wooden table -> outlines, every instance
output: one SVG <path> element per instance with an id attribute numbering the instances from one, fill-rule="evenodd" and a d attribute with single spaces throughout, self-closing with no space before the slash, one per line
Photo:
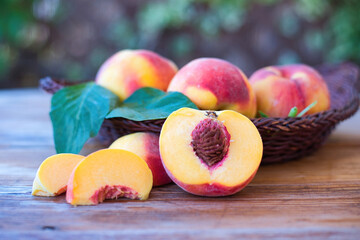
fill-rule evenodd
<path id="1" fill-rule="evenodd" d="M 65 202 L 64 196 L 49 198 L 31 196 L 31 186 L 38 166 L 47 157 L 55 153 L 53 144 L 51 123 L 48 116 L 50 96 L 38 90 L 0 90 L 0 239 L 74 239 L 101 239 L 126 237 L 125 239 L 204 239 L 277 238 L 293 238 L 360 239 L 360 113 L 340 125 L 320 151 L 309 157 L 291 162 L 261 166 L 255 178 L 249 186 L 239 193 L 231 197 L 213 198 L 204 198 L 191 195 L 183 191 L 173 184 L 153 189 L 149 200 L 144 202 L 127 200 L 107 201 L 97 206 L 87 206 L 73 207 Z M 86 146 L 85 152 L 89 152 L 98 146 L 95 140 Z"/>

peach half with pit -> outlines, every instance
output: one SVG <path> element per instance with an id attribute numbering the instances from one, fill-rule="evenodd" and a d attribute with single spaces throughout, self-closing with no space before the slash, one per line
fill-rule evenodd
<path id="1" fill-rule="evenodd" d="M 135 154 L 126 150 L 116 149 L 104 149 L 95 152 L 89 155 L 75 167 L 68 181 L 68 189 L 66 193 L 66 198 L 67 202 L 73 205 L 95 205 L 107 199 L 115 199 L 120 197 L 124 197 L 132 199 L 145 200 L 147 199 L 152 188 L 152 173 L 145 161 Z"/>
<path id="2" fill-rule="evenodd" d="M 182 93 L 191 99 L 196 104 L 198 108 L 205 110 L 234 110 L 239 112 L 248 117 L 254 117 L 256 113 L 256 101 L 255 94 L 245 74 L 236 66 L 224 60 L 213 58 L 200 58 L 192 61 L 179 70 L 172 80 L 167 91 L 177 91 Z"/>
<path id="3" fill-rule="evenodd" d="M 120 99 L 123 100 L 130 96 L 133 92 L 142 87 L 151 87 L 166 91 L 167 88 L 171 80 L 178 70 L 176 65 L 172 61 L 161 56 L 151 51 L 145 50 L 122 50 L 112 56 L 103 63 L 96 76 L 96 83 L 110 90 L 119 96 Z"/>
<path id="4" fill-rule="evenodd" d="M 181 108 L 170 115 L 165 122 L 162 128 L 160 136 L 160 152 L 163 164 L 169 176 L 175 183 L 186 191 L 193 194 L 203 196 L 225 196 L 235 194 L 246 186 L 254 177 L 261 162 L 263 147 L 261 138 L 257 129 L 251 121 L 243 115 L 235 111 L 230 110 L 218 111 L 203 111 L 187 108 Z"/>
<path id="5" fill-rule="evenodd" d="M 73 170 L 77 164 L 86 157 L 80 155 L 64 153 L 51 156 L 44 160 L 40 166 L 37 171 L 36 176 L 33 182 L 32 191 L 32 195 L 39 196 L 56 196 L 66 192 L 68 180 Z"/>
<path id="6" fill-rule="evenodd" d="M 112 143 L 109 148 L 112 149 L 123 149 L 132 152 L 136 154 L 144 160 L 148 165 L 152 172 L 153 178 L 153 186 L 159 186 L 170 183 L 171 181 L 166 172 L 162 164 L 159 151 L 159 135 L 154 133 L 146 132 L 137 132 L 121 137 Z"/>
<path id="7" fill-rule="evenodd" d="M 330 97 L 326 82 L 324 80 L 320 74 L 312 67 L 302 64 L 291 64 L 293 65 L 275 66 L 266 67 L 258 70 L 250 77 L 250 81 L 256 94 L 258 110 L 270 117 L 287 117 L 290 111 L 295 106 L 299 112 L 303 111 L 305 108 L 315 102 L 317 103 L 305 114 L 311 114 L 327 110 L 330 108 Z"/>

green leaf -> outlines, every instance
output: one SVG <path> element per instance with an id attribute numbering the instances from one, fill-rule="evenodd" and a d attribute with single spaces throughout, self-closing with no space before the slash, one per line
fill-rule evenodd
<path id="1" fill-rule="evenodd" d="M 288 117 L 296 117 L 297 111 L 298 113 L 298 108 L 297 107 L 293 107 L 289 112 Z"/>
<path id="2" fill-rule="evenodd" d="M 119 98 L 114 93 L 92 82 L 63 88 L 54 94 L 52 98 L 50 116 L 52 121 L 53 127 L 54 140 L 57 153 L 79 153 L 86 141 L 91 137 L 96 136 L 106 115 L 115 107 L 119 104 Z"/>
<path id="3" fill-rule="evenodd" d="M 259 110 L 258 112 L 260 116 L 261 117 L 266 118 L 269 116 L 263 112 Z"/>
<path id="4" fill-rule="evenodd" d="M 297 117 L 301 117 L 305 114 L 313 107 L 317 104 L 317 101 L 316 101 L 312 103 L 308 106 L 302 111 L 297 115 Z"/>
<path id="5" fill-rule="evenodd" d="M 197 109 L 196 105 L 187 97 L 183 94 L 179 92 L 170 92 L 166 93 L 160 90 L 154 88 L 146 87 L 140 89 L 136 91 L 128 98 L 118 107 L 111 111 L 105 118 L 111 118 L 120 117 L 136 121 L 152 120 L 157 119 L 164 119 L 168 117 L 172 112 L 177 110 L 183 107 L 187 107 Z"/>

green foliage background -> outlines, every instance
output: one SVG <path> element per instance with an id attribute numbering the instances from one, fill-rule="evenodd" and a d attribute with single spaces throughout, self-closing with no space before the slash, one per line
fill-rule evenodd
<path id="1" fill-rule="evenodd" d="M 218 57 L 232 60 L 249 74 L 257 68 L 267 64 L 281 64 L 301 61 L 310 64 L 318 64 L 326 62 L 353 61 L 360 64 L 360 1 L 354 0 L 252 0 L 207 0 L 117 1 L 113 0 L 103 1 L 91 1 L 77 0 L 71 1 L 49 0 L 3 0 L 0 9 L 0 70 L 0 87 L 35 86 L 38 78 L 47 75 L 75 80 L 92 79 L 101 63 L 114 52 L 126 48 L 144 48 L 156 51 L 172 59 L 181 66 L 193 58 L 204 56 Z M 246 39 L 252 33 L 254 28 L 260 26 L 259 39 L 261 44 L 256 45 L 252 38 Z M 263 55 L 272 46 L 280 45 L 275 52 L 269 52 L 270 57 Z"/>

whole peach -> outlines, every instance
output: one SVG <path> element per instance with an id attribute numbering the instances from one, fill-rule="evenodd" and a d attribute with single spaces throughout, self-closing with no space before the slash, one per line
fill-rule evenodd
<path id="1" fill-rule="evenodd" d="M 181 92 L 191 99 L 200 109 L 209 110 L 222 110 L 227 109 L 237 111 L 249 117 L 254 117 L 256 113 L 256 98 L 248 79 L 242 71 L 234 65 L 224 60 L 213 58 L 200 58 L 192 61 L 179 70 L 169 85 L 168 91 L 176 91 Z"/>
<path id="2" fill-rule="evenodd" d="M 310 114 L 328 110 L 330 106 L 330 101 L 329 92 L 326 83 L 321 76 L 316 70 L 309 66 L 301 64 L 292 64 L 294 65 L 274 66 L 267 67 L 257 70 L 250 78 L 250 82 L 256 94 L 257 104 L 258 109 L 270 117 L 287 117 L 292 107 L 297 107 L 299 112 L 311 104 L 316 101 L 316 105 L 309 110 L 306 114 Z"/>
<path id="3" fill-rule="evenodd" d="M 174 75 L 177 73 L 177 66 L 171 61 L 151 51 L 145 50 L 122 50 L 112 56 L 101 65 L 96 77 L 96 83 L 112 91 L 119 96 L 122 101 L 133 93 L 133 92 L 142 87 L 153 87 L 165 91 Z"/>

